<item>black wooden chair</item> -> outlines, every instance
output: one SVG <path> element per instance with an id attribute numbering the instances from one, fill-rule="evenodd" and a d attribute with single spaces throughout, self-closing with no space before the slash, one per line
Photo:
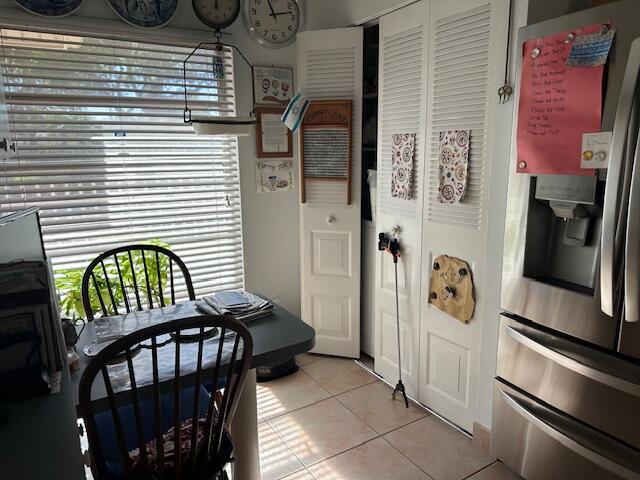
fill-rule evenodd
<path id="1" fill-rule="evenodd" d="M 82 296 L 86 319 L 91 322 L 98 311 L 104 316 L 109 316 L 161 307 L 176 303 L 176 283 L 180 281 L 186 286 L 186 291 L 190 300 L 196 300 L 190 274 L 182 260 L 173 252 L 163 247 L 154 245 L 129 245 L 110 250 L 101 254 L 91 262 L 85 271 L 82 282 Z"/>
<path id="2" fill-rule="evenodd" d="M 233 447 L 228 432 L 251 360 L 253 345 L 251 335 L 245 326 L 231 317 L 213 316 L 198 316 L 155 325 L 133 332 L 109 345 L 92 359 L 81 377 L 79 388 L 80 411 L 85 423 L 92 460 L 92 471 L 96 480 L 125 478 L 146 479 L 210 479 L 225 478 L 223 467 L 230 461 Z M 223 387 L 215 396 L 210 396 L 202 386 L 205 381 Z M 103 381 L 107 399 L 100 402 L 93 397 Z M 206 328 L 217 327 L 220 335 L 205 339 Z M 157 337 L 171 335 L 174 342 L 162 344 Z M 180 341 L 180 333 L 190 334 L 189 342 Z M 140 343 L 151 346 L 147 349 L 136 349 Z M 194 329 L 199 329 L 200 336 L 193 340 Z M 123 389 L 123 380 L 128 381 Z"/>

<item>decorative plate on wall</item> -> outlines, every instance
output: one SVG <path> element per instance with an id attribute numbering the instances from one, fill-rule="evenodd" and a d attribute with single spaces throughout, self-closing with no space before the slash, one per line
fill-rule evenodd
<path id="1" fill-rule="evenodd" d="M 48 17 L 61 17 L 69 15 L 75 12 L 79 8 L 83 1 L 84 0 L 14 0 L 15 3 L 28 12 L 38 15 Z"/>
<path id="2" fill-rule="evenodd" d="M 173 18 L 176 13 L 179 0 L 107 0 L 109 4 L 115 12 L 123 21 L 137 27 L 146 28 L 158 28 L 164 26 Z"/>

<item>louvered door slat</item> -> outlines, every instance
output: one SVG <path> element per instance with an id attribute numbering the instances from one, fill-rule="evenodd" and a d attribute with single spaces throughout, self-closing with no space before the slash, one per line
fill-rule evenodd
<path id="1" fill-rule="evenodd" d="M 304 80 L 303 84 L 306 96 L 310 99 L 345 99 L 354 100 L 356 77 L 361 74 L 357 70 L 357 50 L 353 47 L 334 49 L 312 49 L 305 52 Z M 307 182 L 305 189 L 306 202 L 312 205 L 343 205 L 347 204 L 348 186 L 345 182 Z M 352 190 L 360 185 L 360 172 L 352 169 Z"/>
<path id="2" fill-rule="evenodd" d="M 433 93 L 434 101 L 430 120 L 432 127 L 429 167 L 429 198 L 426 211 L 428 221 L 475 229 L 481 228 L 484 219 L 483 210 L 486 152 L 486 130 L 488 118 L 487 105 L 489 101 L 489 64 L 491 29 L 491 6 L 487 4 L 437 21 L 432 32 L 434 57 L 433 66 Z M 467 192 L 461 204 L 442 204 L 437 201 L 439 155 L 439 132 L 452 129 L 471 129 L 470 151 Z"/>
<path id="3" fill-rule="evenodd" d="M 378 167 L 380 174 L 378 192 L 379 198 L 378 203 L 381 214 L 397 214 L 412 217 L 418 215 L 421 199 L 422 180 L 424 159 L 421 154 L 425 140 L 424 132 L 421 126 L 421 115 L 424 90 L 422 75 L 424 52 L 424 27 L 420 25 L 406 30 L 381 35 L 380 44 L 381 51 L 380 58 L 381 93 L 379 151 Z M 400 133 L 416 133 L 412 196 L 411 200 L 398 199 L 391 196 L 391 185 L 392 167 L 391 163 L 392 147 L 392 135 Z"/>

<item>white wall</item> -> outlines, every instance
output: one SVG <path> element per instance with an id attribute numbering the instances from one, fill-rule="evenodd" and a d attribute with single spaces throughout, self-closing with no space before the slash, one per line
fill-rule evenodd
<path id="1" fill-rule="evenodd" d="M 584 9 L 589 7 L 591 3 L 591 0 L 555 0 L 551 1 L 547 0 L 531 0 L 530 3 L 527 16 L 527 24 L 532 24 L 541 22 L 548 19 L 554 18 Z"/>
<path id="2" fill-rule="evenodd" d="M 294 314 L 300 314 L 298 187 L 296 183 L 294 191 L 265 194 L 257 194 L 255 169 L 256 157 L 255 137 L 251 136 L 240 140 L 240 159 L 244 244 L 246 258 L 245 273 L 247 289 L 272 297 Z M 26 13 L 10 0 L 0 0 L 0 25 L 50 29 L 57 31 L 95 33 L 147 40 L 160 39 L 193 45 L 211 38 L 211 33 L 194 15 L 190 0 L 180 0 L 177 14 L 167 27 L 152 30 L 135 28 L 118 19 L 111 9 L 106 0 L 85 0 L 76 14 L 60 19 L 45 19 Z M 295 44 L 278 50 L 261 47 L 251 39 L 239 18 L 227 31 L 232 34 L 223 36 L 223 41 L 238 46 L 252 63 L 265 65 L 291 66 L 295 68 L 296 56 Z M 238 110 L 240 114 L 248 112 L 251 104 L 251 79 L 247 67 L 241 62 L 236 61 Z M 294 163 L 297 170 L 297 149 L 294 149 Z"/>
<path id="3" fill-rule="evenodd" d="M 336 28 L 357 25 L 361 25 L 409 4 L 416 2 L 418 0 L 307 0 L 307 5 L 308 12 L 306 25 L 308 29 L 317 29 Z"/>
<path id="4" fill-rule="evenodd" d="M 478 373 L 478 396 L 476 421 L 491 430 L 493 389 L 496 366 L 496 361 L 499 327 L 499 311 L 501 278 L 507 191 L 511 153 L 511 130 L 515 107 L 513 96 L 510 101 L 497 107 L 495 115 L 496 131 L 503 132 L 502 141 L 495 145 L 491 181 L 488 186 L 489 204 L 486 262 L 485 284 L 493 287 L 483 292 L 485 299 L 482 315 L 483 323 L 481 338 L 480 367 Z M 528 0 L 514 0 L 512 8 L 512 28 L 510 34 L 509 77 L 515 89 L 515 75 L 516 61 L 519 51 L 516 40 L 518 29 L 527 23 Z"/>

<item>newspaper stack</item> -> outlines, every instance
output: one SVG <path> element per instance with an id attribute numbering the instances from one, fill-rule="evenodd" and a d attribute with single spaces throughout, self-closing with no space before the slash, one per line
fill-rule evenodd
<path id="1" fill-rule="evenodd" d="M 230 315 L 240 321 L 245 322 L 270 315 L 273 309 L 273 305 L 271 302 L 251 293 L 242 291 L 225 291 L 202 297 L 207 306 L 212 310 L 210 313 L 221 315 Z"/>

